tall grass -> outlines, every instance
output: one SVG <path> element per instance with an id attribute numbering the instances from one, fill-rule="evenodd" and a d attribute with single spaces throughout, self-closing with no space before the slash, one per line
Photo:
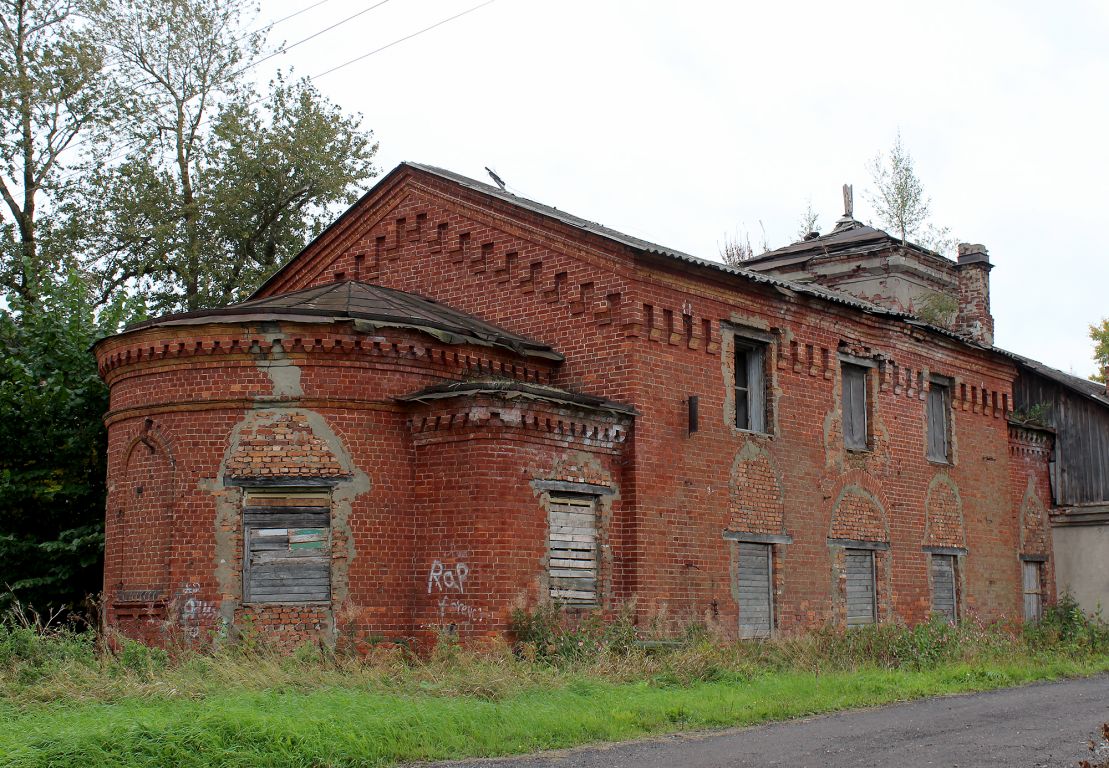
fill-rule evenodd
<path id="1" fill-rule="evenodd" d="M 1064 600 L 1036 626 L 929 623 L 912 628 L 888 625 L 846 632 L 829 629 L 778 641 L 725 643 L 694 626 L 682 642 L 663 646 L 640 641 L 628 616 L 607 624 L 595 619 L 569 627 L 549 616 L 517 616 L 518 643 L 468 650 L 446 641 L 422 658 L 399 646 L 377 645 L 363 655 L 306 644 L 290 655 L 271 652 L 258 640 L 214 650 L 154 649 L 123 639 L 25 623 L 0 625 L 0 751 L 6 765 L 387 765 L 395 761 L 503 754 L 684 729 L 746 724 L 956 691 L 974 690 L 1109 670 L 1109 629 Z"/>

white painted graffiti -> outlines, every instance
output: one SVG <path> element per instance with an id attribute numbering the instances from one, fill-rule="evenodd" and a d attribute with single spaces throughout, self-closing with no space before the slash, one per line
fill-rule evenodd
<path id="1" fill-rule="evenodd" d="M 199 639 L 202 625 L 211 622 L 216 615 L 216 609 L 213 602 L 198 599 L 196 595 L 200 592 L 200 584 L 193 582 L 182 584 L 179 594 L 183 598 L 179 613 L 179 623 L 186 636 L 191 639 Z"/>
<path id="2" fill-rule="evenodd" d="M 470 605 L 458 599 L 453 599 L 448 596 L 445 596 L 439 599 L 438 605 L 439 613 L 441 620 L 445 620 L 448 614 L 461 617 L 466 621 L 477 623 L 484 621 L 483 609 L 479 607 Z"/>
<path id="3" fill-rule="evenodd" d="M 465 583 L 470 570 L 465 562 L 457 562 L 452 569 L 445 567 L 442 561 L 435 559 L 432 563 L 428 576 L 427 589 L 428 594 L 435 592 L 452 592 L 465 593 Z"/>

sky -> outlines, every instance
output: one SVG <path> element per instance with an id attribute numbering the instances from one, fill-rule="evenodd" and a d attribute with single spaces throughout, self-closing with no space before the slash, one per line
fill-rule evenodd
<path id="1" fill-rule="evenodd" d="M 875 220 L 867 199 L 870 161 L 900 134 L 932 204 L 932 220 L 964 241 L 986 244 L 993 264 L 991 295 L 996 344 L 1080 376 L 1095 373 L 1088 325 L 1109 315 L 1109 231 L 1109 2 L 944 2 L 770 3 L 492 0 L 262 0 L 252 26 L 261 27 L 303 10 L 269 29 L 270 41 L 290 48 L 256 70 L 263 80 L 277 67 L 310 77 L 377 50 L 362 60 L 313 80 L 318 88 L 347 112 L 358 113 L 380 143 L 377 163 L 384 173 L 403 160 L 426 162 L 486 181 L 485 165 L 495 169 L 514 192 L 639 237 L 713 260 L 725 238 L 747 232 L 754 246 L 780 247 L 796 239 L 800 218 L 810 201 L 825 233 L 842 212 L 842 184 L 854 184 L 857 219 Z M 339 26 L 303 43 L 298 42 L 340 21 Z M 425 28 L 476 7 L 423 33 Z"/>

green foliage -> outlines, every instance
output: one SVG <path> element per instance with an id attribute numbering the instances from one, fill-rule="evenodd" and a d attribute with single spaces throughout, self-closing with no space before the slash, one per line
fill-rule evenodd
<path id="1" fill-rule="evenodd" d="M 519 753 L 698 728 L 730 727 L 957 692 L 981 690 L 1109 670 L 1109 655 L 1083 639 L 1097 623 L 1064 601 L 1039 625 L 1052 628 L 1037 635 L 970 623 L 954 627 L 939 621 L 911 629 L 892 625 L 846 631 L 829 629 L 799 638 L 735 643 L 713 642 L 705 635 L 648 651 L 631 642 L 530 662 L 496 644 L 480 652 L 454 646 L 448 655 L 419 658 L 393 648 L 374 647 L 366 656 L 337 653 L 309 644 L 288 656 L 226 648 L 205 653 L 183 651 L 171 656 L 116 637 L 95 643 L 92 635 L 27 623 L 0 627 L 0 748 L 8 764 L 22 766 L 79 765 L 305 765 L 364 766 Z M 519 630 L 536 632 L 525 643 L 584 630 L 553 609 L 520 614 Z"/>
<path id="2" fill-rule="evenodd" d="M 1109 654 L 1109 625 L 1103 622 L 1100 615 L 1091 617 L 1086 614 L 1070 594 L 1064 594 L 1056 603 L 1045 608 L 1040 622 L 1026 624 L 1023 628 L 1023 638 L 1029 646 L 1038 650 L 1064 649 L 1074 654 Z"/>
<path id="3" fill-rule="evenodd" d="M 1015 410 L 1012 415 L 1012 418 L 1017 421 L 1042 426 L 1050 426 L 1051 414 L 1051 403 L 1040 402 L 1029 406 L 1025 408 Z"/>
<path id="4" fill-rule="evenodd" d="M 606 653 L 626 653 L 635 645 L 637 638 L 631 612 L 622 612 L 612 622 L 606 622 L 600 611 L 592 611 L 584 615 L 567 615 L 558 605 L 547 603 L 531 611 L 516 608 L 510 616 L 510 630 L 520 644 L 520 652 L 525 658 L 552 661 L 563 661 L 580 659 Z"/>
<path id="5" fill-rule="evenodd" d="M 62 195 L 68 160 L 74 159 L 82 142 L 91 145 L 104 139 L 129 102 L 105 70 L 103 48 L 91 38 L 72 0 L 11 1 L 0 3 L 0 164 L 6 171 L 0 179 L 0 294 L 11 293 L 28 302 L 38 299 L 40 286 L 68 270 L 89 266 L 87 261 L 57 240 L 50 209 Z"/>
<path id="6" fill-rule="evenodd" d="M 958 302 L 954 296 L 940 291 L 933 291 L 924 295 L 915 309 L 915 314 L 929 324 L 941 327 L 949 327 L 954 322 L 958 307 Z"/>
<path id="7" fill-rule="evenodd" d="M 947 227 L 939 227 L 928 222 L 931 211 L 931 203 L 916 172 L 913 158 L 903 143 L 898 130 L 894 143 L 887 153 L 879 152 L 872 160 L 869 167 L 873 186 L 867 196 L 882 225 L 900 237 L 903 242 L 910 240 L 940 253 L 950 252 L 954 249 L 955 241 Z"/>
<path id="8" fill-rule="evenodd" d="M 13 594 L 0 598 L 0 604 L 13 595 L 41 611 L 82 608 L 87 597 L 100 591 L 103 532 L 106 433 L 101 419 L 108 406 L 107 388 L 99 377 L 89 347 L 99 335 L 114 329 L 131 308 L 120 304 L 96 318 L 75 274 L 66 283 L 47 287 L 40 301 L 31 306 L 14 299 L 11 310 L 0 312 L 0 559 L 6 584 Z"/>
<path id="9" fill-rule="evenodd" d="M 370 132 L 360 130 L 360 116 L 348 116 L 324 98 L 307 80 L 289 81 L 280 76 L 262 94 L 244 74 L 262 51 L 262 37 L 245 31 L 242 17 L 251 5 L 245 0 L 94 0 L 90 11 L 100 43 L 113 53 L 116 78 L 130 86 L 141 105 L 114 142 L 107 143 L 89 163 L 81 182 L 73 184 L 66 208 L 67 230 L 85 252 L 97 254 L 107 292 L 137 278 L 155 311 L 164 312 L 226 304 L 241 299 L 303 247 L 334 216 L 334 207 L 354 202 L 361 184 L 377 173 L 371 161 L 377 149 Z"/>
<path id="10" fill-rule="evenodd" d="M 1105 383 L 1105 371 L 1109 369 L 1109 318 L 1105 318 L 1098 324 L 1089 325 L 1089 335 L 1094 344 L 1094 360 L 1099 370 L 1091 378 L 1095 381 Z"/>

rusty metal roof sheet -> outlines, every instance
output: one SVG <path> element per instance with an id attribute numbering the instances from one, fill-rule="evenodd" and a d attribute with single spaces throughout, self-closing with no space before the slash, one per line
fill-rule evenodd
<path id="1" fill-rule="evenodd" d="M 379 327 L 407 327 L 428 333 L 447 343 L 467 343 L 506 348 L 523 355 L 562 360 L 562 356 L 547 345 L 507 331 L 473 316 L 415 294 L 357 281 L 349 280 L 247 301 L 223 307 L 165 316 L 128 326 L 127 331 L 158 326 L 190 325 L 214 322 L 230 322 L 276 320 L 312 322 L 350 320 L 364 324 L 363 329 L 369 331 Z"/>

